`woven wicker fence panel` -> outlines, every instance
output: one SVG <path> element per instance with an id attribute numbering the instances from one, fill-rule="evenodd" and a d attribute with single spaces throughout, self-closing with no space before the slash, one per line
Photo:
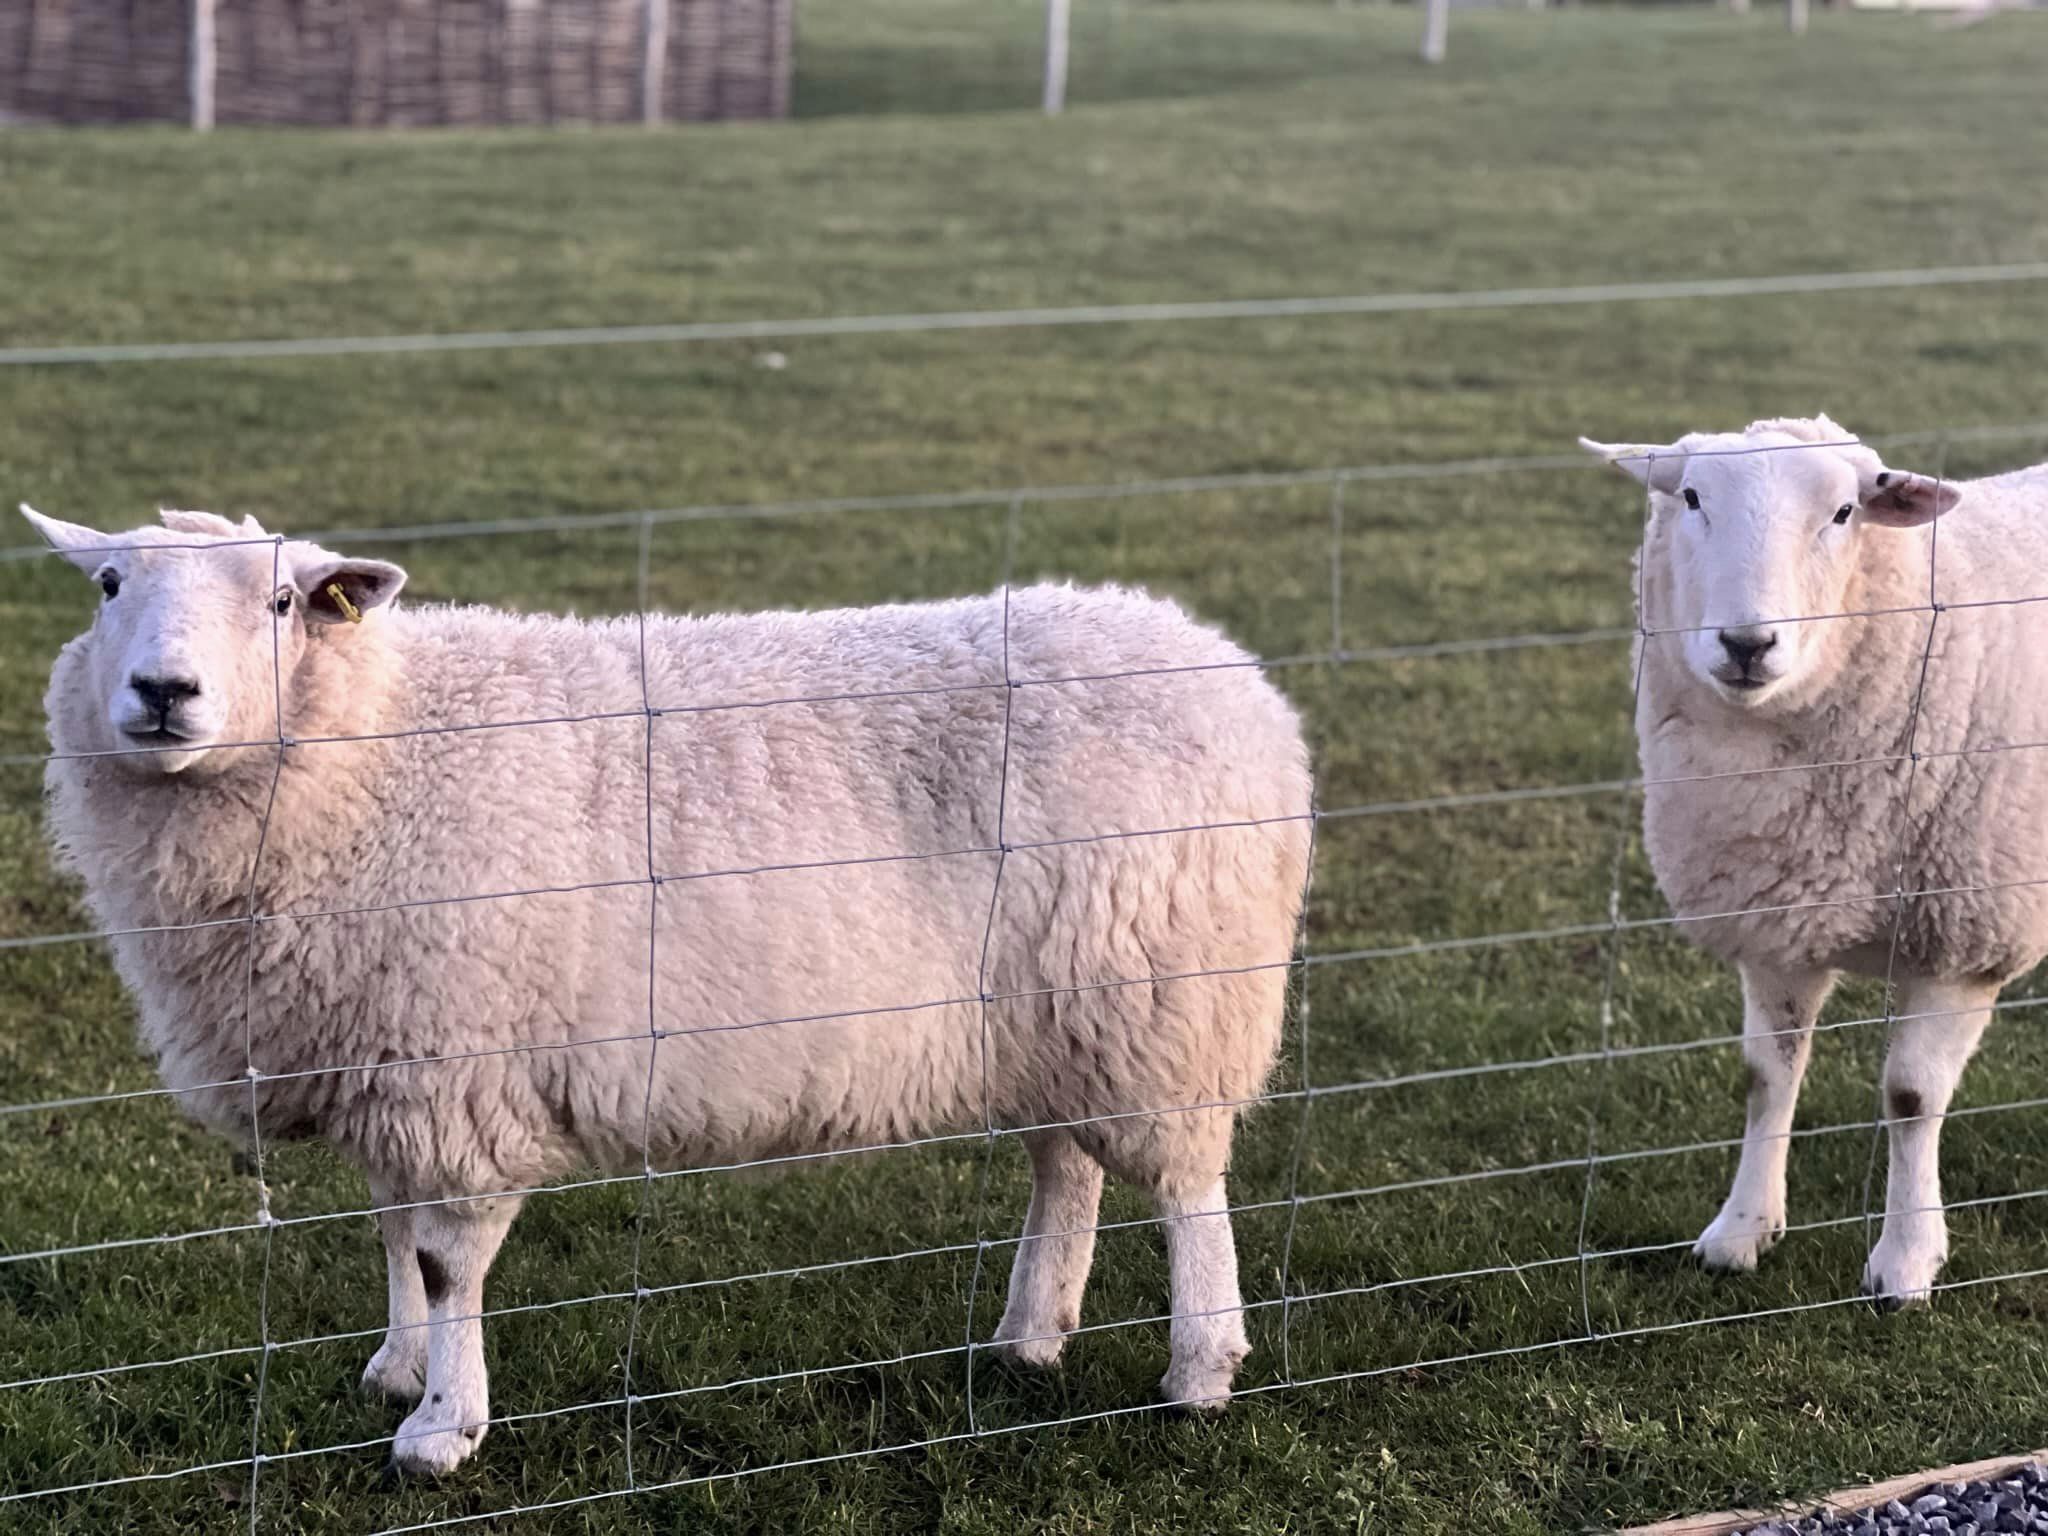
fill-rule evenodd
<path id="1" fill-rule="evenodd" d="M 699 121 L 726 118 L 776 117 L 787 116 L 793 20 L 793 0 L 673 0 L 663 113 L 671 119 Z"/>
<path id="2" fill-rule="evenodd" d="M 638 118 L 642 0 L 219 0 L 219 115 L 222 122 L 296 122 L 403 127 L 568 121 L 623 122 Z"/>
<path id="3" fill-rule="evenodd" d="M 0 0 L 0 110 L 28 117 L 64 121 L 116 121 L 184 116 L 188 106 L 187 51 L 189 28 L 188 0 Z"/>
<path id="4" fill-rule="evenodd" d="M 403 127 L 568 122 L 630 123 L 641 119 L 647 0 L 215 0 L 215 115 L 220 123 Z M 0 0 L 0 111 L 60 121 L 185 118 L 189 112 L 190 0 Z M 788 104 L 790 0 L 673 0 L 662 95 L 665 117 L 687 120 L 784 115 Z"/>

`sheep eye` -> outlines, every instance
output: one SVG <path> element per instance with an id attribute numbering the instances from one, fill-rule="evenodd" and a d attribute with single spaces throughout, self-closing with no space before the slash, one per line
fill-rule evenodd
<path id="1" fill-rule="evenodd" d="M 121 578 L 118 572 L 111 570 L 105 570 L 99 574 L 98 579 L 101 589 L 107 598 L 112 598 L 117 595 L 121 584 Z"/>
<path id="2" fill-rule="evenodd" d="M 282 590 L 274 597 L 272 607 L 274 613 L 281 616 L 287 615 L 292 611 L 293 601 L 293 593 L 289 590 Z"/>
<path id="3" fill-rule="evenodd" d="M 1835 525 L 1841 525 L 1847 523 L 1853 515 L 1855 509 L 1853 504 L 1845 504 L 1836 510 L 1832 520 Z"/>
<path id="4" fill-rule="evenodd" d="M 1701 500 L 1696 490 L 1688 486 L 1684 488 L 1681 493 L 1687 507 L 1692 510 L 1701 510 Z"/>

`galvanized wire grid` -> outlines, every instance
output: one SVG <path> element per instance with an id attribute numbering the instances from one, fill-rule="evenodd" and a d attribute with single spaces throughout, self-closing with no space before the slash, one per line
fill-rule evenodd
<path id="1" fill-rule="evenodd" d="M 257 1087 L 265 1078 L 254 1053 L 256 938 L 266 923 L 300 923 L 454 903 L 491 903 L 578 890 L 646 886 L 649 906 L 646 1026 L 621 1019 L 618 1030 L 596 1039 L 559 1041 L 391 1061 L 345 1061 L 275 1076 L 279 1078 L 416 1068 L 517 1051 L 561 1051 L 645 1041 L 649 1058 L 639 1170 L 516 1190 L 472 1191 L 463 1200 L 502 1196 L 539 1197 L 609 1185 L 639 1184 L 629 1281 L 625 1289 L 481 1311 L 483 1318 L 621 1302 L 631 1305 L 621 1393 L 612 1398 L 493 1416 L 492 1424 L 520 1423 L 612 1409 L 623 1414 L 625 1482 L 549 1503 L 505 1508 L 394 1527 L 382 1535 L 439 1528 L 630 1495 L 971 1439 L 1035 1431 L 1150 1411 L 1152 1403 L 1103 1404 L 1089 1411 L 1022 1424 L 983 1424 L 975 1408 L 974 1360 L 983 1348 L 976 1322 L 987 1267 L 1023 1238 L 989 1235 L 989 1181 L 999 1140 L 1088 1123 L 1084 1120 L 1010 1126 L 998 1122 L 987 1091 L 988 1011 L 995 1004 L 1063 992 L 1134 986 L 1259 970 L 1285 970 L 1293 978 L 1296 1073 L 1292 1084 L 1231 1105 L 1285 1104 L 1296 1117 L 1285 1195 L 1233 1203 L 1227 1213 L 1279 1212 L 1286 1220 L 1278 1295 L 1247 1301 L 1247 1312 L 1278 1309 L 1281 1360 L 1279 1378 L 1237 1389 L 1238 1396 L 1327 1385 L 1416 1369 L 1480 1362 L 1591 1341 L 1641 1338 L 1716 1324 L 1852 1305 L 1860 1298 L 1850 1296 L 1618 1329 L 1596 1327 L 1588 1274 L 1594 1262 L 1687 1249 L 1689 1240 L 1613 1248 L 1596 1248 L 1587 1238 L 1601 1170 L 1619 1165 L 1737 1147 L 1741 1137 L 1708 1138 L 1652 1147 L 1605 1149 L 1600 1144 L 1600 1109 L 1610 1091 L 1611 1070 L 1617 1062 L 1742 1046 L 1741 1032 L 1630 1045 L 1616 1044 L 1612 1030 L 1616 977 L 1628 936 L 1726 917 L 1854 904 L 1891 905 L 1896 915 L 1917 899 L 2048 883 L 2026 879 L 1997 885 L 1913 887 L 1907 880 L 1906 838 L 1911 824 L 1911 794 L 1921 764 L 1932 758 L 2030 750 L 2048 743 L 2014 742 L 1924 752 L 1919 745 L 1919 707 L 1942 615 L 1956 610 L 2048 600 L 2048 596 L 1941 601 L 1931 575 L 1926 604 L 1822 616 L 1827 618 L 1923 613 L 1929 622 L 1903 750 L 1895 754 L 1780 766 L 1767 773 L 1823 773 L 1868 766 L 1904 766 L 1908 785 L 1901 811 L 1898 874 L 1891 888 L 1814 901 L 1746 909 L 1741 913 L 1629 915 L 1624 906 L 1624 881 L 1637 801 L 1644 789 L 1694 780 L 1652 780 L 1639 776 L 1583 783 L 1534 786 L 1314 808 L 1299 819 L 1308 822 L 1313 851 L 1318 831 L 1328 823 L 1576 797 L 1614 797 L 1616 810 L 1605 920 L 1472 935 L 1454 935 L 1337 951 L 1310 951 L 1306 907 L 1294 951 L 1248 966 L 1141 976 L 1104 977 L 1071 987 L 1003 992 L 993 987 L 988 958 L 1005 864 L 1014 853 L 1116 839 L 1235 835 L 1273 826 L 1274 820 L 1200 822 L 1133 830 L 1085 831 L 1034 841 L 1010 841 L 1006 814 L 1009 792 L 1009 708 L 1019 689 L 1081 687 L 1208 668 L 1162 667 L 1056 677 L 1020 676 L 1013 672 L 1009 650 L 1009 608 L 1020 520 L 1031 505 L 1112 495 L 1180 496 L 1254 487 L 1329 485 L 1329 650 L 1318 654 L 1268 658 L 1255 664 L 1273 669 L 1374 665 L 1389 661 L 1631 640 L 1640 648 L 1654 638 L 1690 632 L 1656 625 L 1638 601 L 1635 627 L 1555 634 L 1482 636 L 1360 649 L 1345 646 L 1343 547 L 1346 488 L 1354 484 L 1524 469 L 1553 469 L 1590 461 L 1546 458 L 1478 460 L 1441 465 L 1364 466 L 1293 473 L 1144 482 L 1115 487 L 1041 487 L 965 495 L 790 504 L 786 508 L 674 509 L 515 524 L 452 525 L 391 531 L 396 538 L 455 537 L 624 525 L 637 527 L 640 708 L 539 719 L 430 723 L 399 734 L 528 729 L 583 719 L 644 719 L 643 772 L 646 798 L 645 875 L 628 880 L 526 889 L 470 892 L 448 897 L 311 911 L 258 911 L 253 861 L 248 908 L 241 916 L 122 932 L 172 932 L 233 924 L 249 930 L 248 1004 L 243 1024 L 249 1047 L 246 1078 L 182 1089 L 249 1087 L 257 1205 L 249 1221 L 190 1231 L 150 1234 L 0 1254 L 1 1265 L 251 1233 L 263 1236 L 262 1288 L 257 1303 L 258 1343 L 144 1361 L 111 1361 L 0 1383 L 0 1392 L 118 1377 L 209 1361 L 246 1358 L 257 1361 L 248 1456 L 160 1472 L 0 1494 L 0 1504 L 15 1504 L 206 1473 L 247 1473 L 249 1528 L 259 1528 L 263 1468 L 310 1458 L 382 1450 L 389 1438 L 265 1452 L 264 1400 L 271 1362 L 280 1351 L 385 1335 L 384 1325 L 284 1339 L 271 1337 L 271 1247 L 277 1231 L 454 1201 L 425 1201 L 279 1216 L 272 1211 L 263 1172 L 263 1135 L 256 1116 Z M 902 510 L 1005 508 L 999 588 L 1003 604 L 1003 675 L 1000 682 L 882 691 L 752 699 L 662 700 L 649 677 L 645 634 L 652 529 L 663 522 L 692 517 L 775 515 L 779 512 Z M 794 705 L 1000 688 L 1004 695 L 1004 730 L 995 842 L 986 845 L 873 853 L 866 856 L 716 869 L 666 871 L 656 862 L 652 734 L 661 715 L 735 709 L 772 709 Z M 772 872 L 965 858 L 987 861 L 992 871 L 975 994 L 791 1018 L 766 1018 L 688 1029 L 662 1028 L 656 999 L 656 917 L 664 886 L 680 882 L 749 878 Z M 881 1145 L 684 1168 L 659 1168 L 651 1150 L 655 1065 L 662 1041 L 690 1034 L 873 1018 L 941 1006 L 980 1007 L 983 1108 L 981 1125 Z M 976 1229 L 970 1239 L 912 1249 L 669 1284 L 648 1283 L 641 1245 L 665 1180 L 819 1161 L 860 1152 L 937 1146 L 978 1147 Z M 1596 940 L 1603 954 L 1596 1048 L 1523 1059 L 1479 1061 L 1422 1071 L 1323 1082 L 1310 1075 L 1311 1018 L 1307 981 L 1322 969 L 1444 953 L 1484 950 L 1567 938 Z M 771 1278 L 825 1275 L 939 1255 L 971 1260 L 967 1335 L 959 1341 L 879 1359 L 799 1368 L 654 1392 L 638 1391 L 633 1368 L 643 1306 L 658 1297 Z M 869 1445 L 800 1460 L 712 1472 L 680 1479 L 649 1481 L 640 1476 L 633 1452 L 635 1411 L 649 1403 L 954 1356 L 961 1357 L 967 1395 L 968 1431 L 894 1445 Z M 1588 1117 L 1584 1155 L 1339 1189 L 1302 1192 L 1302 1159 L 1313 1138 L 1313 1109 L 1324 1100 L 1365 1096 L 1422 1085 L 1573 1067 L 1589 1066 L 1601 1074 Z M 1550 1173 L 1576 1173 L 1582 1182 L 1573 1251 L 1443 1273 L 1401 1276 L 1365 1285 L 1297 1292 L 1294 1282 L 1295 1233 L 1304 1207 L 1356 1203 L 1399 1193 Z M 1291 1325 L 1297 1309 L 1342 1298 L 1493 1276 L 1518 1276 L 1576 1265 L 1582 1327 L 1566 1336 L 1526 1344 L 1345 1372 L 1302 1374 L 1291 1349 Z M 172 1095 L 160 1087 L 0 1105 L 0 1116 L 31 1114 Z M 1940 430 L 1914 436 L 1940 447 L 1944 472 L 1949 442 L 2040 439 L 2048 424 L 2033 422 L 2006 426 Z M 285 752 L 365 737 L 290 740 L 284 729 L 283 687 L 273 626 L 273 666 L 277 727 L 274 738 L 229 744 L 272 749 L 281 775 Z M 1881 1133 L 1885 1118 L 1882 1100 L 1871 1120 L 1795 1128 L 1786 1135 L 1800 1139 Z M 1901 1020 L 1888 979 L 1883 1013 L 1817 1025 L 1815 1033 L 1895 1027 Z M 111 936 L 104 932 L 74 931 L 0 939 L 0 950 L 97 941 Z M 1954 1119 L 2048 1108 L 2048 1097 L 2025 1097 L 1949 1110 Z M 1876 1140 L 1861 1213 L 1796 1224 L 1791 1231 L 1817 1231 L 1870 1222 Z M 1948 1202 L 1944 1210 L 1978 1209 L 2048 1197 L 2048 1187 Z M 2048 1274 L 2044 1267 L 1938 1283 L 1937 1292 Z M 1088 1324 L 1081 1334 L 1155 1325 L 1167 1318 L 1148 1316 Z M 1155 1226 L 1163 1217 L 1097 1223 L 1095 1233 Z M 1185 1113 L 1217 1104 L 1159 1106 L 1121 1112 L 1131 1116 Z M 1998 1003 L 2001 1013 L 2048 1005 L 2048 998 L 2018 998 Z M 254 860 L 260 861 L 274 799 L 275 773 Z M 40 755 L 20 754 L 0 760 L 21 765 L 43 761 Z M 1642 669 L 1638 660 L 1633 685 L 1639 696 Z M 1778 623 L 1816 622 L 1794 617 Z"/>

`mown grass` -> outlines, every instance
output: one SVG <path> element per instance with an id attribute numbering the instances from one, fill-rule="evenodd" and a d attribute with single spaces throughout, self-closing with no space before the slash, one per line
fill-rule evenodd
<path id="1" fill-rule="evenodd" d="M 1760 14 L 1459 15 L 1450 65 L 1423 72 L 1406 12 L 1136 4 L 1083 18 L 1072 115 L 1049 124 L 1028 113 L 1036 6 L 868 0 L 804 14 L 802 124 L 677 132 L 358 137 L 147 132 L 1 135 L 0 342 L 267 336 L 1599 281 L 2041 259 L 2044 27 L 2018 16 L 1956 34 L 1828 14 L 1801 45 Z M 1854 1291 L 1861 1223 L 1794 1235 L 1753 1280 L 1709 1279 L 1678 1248 L 1712 1215 L 1732 1159 L 1723 1148 L 1604 1165 L 1497 1178 L 1304 1203 L 1293 1231 L 1290 1289 L 1354 1293 L 1288 1311 L 1293 1375 L 1382 1374 L 1252 1395 L 1216 1424 L 1138 1412 L 1062 1427 L 999 1432 L 1148 1403 L 1165 1354 L 1159 1325 L 1091 1332 L 1047 1380 L 976 1362 L 973 1439 L 960 1354 L 861 1368 L 967 1338 L 981 1148 L 889 1153 L 770 1180 L 685 1175 L 658 1185 L 642 1259 L 652 1285 L 938 1248 L 923 1258 L 678 1291 L 644 1310 L 635 1390 L 700 1389 L 635 1414 L 641 1482 L 750 1474 L 507 1521 L 516 1530 L 1579 1530 L 2042 1443 L 2040 1279 L 1961 1289 L 1915 1317 L 1836 1307 L 1553 1349 L 1552 1342 L 1826 1302 Z M 1531 452 L 1821 409 L 1867 433 L 2048 418 L 2048 288 L 2016 285 L 1723 302 L 801 342 L 775 370 L 748 344 L 327 361 L 0 370 L 0 482 L 58 516 L 120 527 L 162 503 L 251 512 L 286 530 Z M 628 1305 L 585 1299 L 494 1324 L 495 1409 L 514 1416 L 447 1487 L 386 1488 L 377 1444 L 398 1416 L 353 1394 L 366 1339 L 281 1348 L 263 1371 L 261 1529 L 366 1530 L 622 1488 L 624 1424 L 618 1398 Z M 1626 626 L 1634 498 L 1596 472 L 1529 471 L 1351 486 L 1343 509 L 1341 642 L 1350 646 Z M 1599 644 L 1278 670 L 1312 723 L 1327 806 L 1612 779 L 1630 770 L 1625 648 Z M 265 1269 L 274 1341 L 377 1327 L 383 1271 L 369 1221 L 353 1218 L 0 1266 L 0 1377 L 8 1381 L 253 1345 Z M 1297 1189 L 1308 1197 L 1582 1158 L 1594 1112 L 1602 1151 L 1656 1150 L 1735 1134 L 1741 1065 L 1725 1047 L 1328 1096 L 1314 1104 Z M 1309 931 L 1319 953 L 1602 922 L 1624 804 L 1609 793 L 1327 823 Z M 1018 521 L 1017 573 L 1132 580 L 1174 593 L 1269 656 L 1323 651 L 1332 642 L 1329 493 L 1314 488 L 1030 505 Z M 1315 967 L 1309 974 L 1311 1080 L 1322 1085 L 1595 1049 L 1609 948 L 1598 934 Z M 0 1219 L 7 1253 L 246 1224 L 255 1194 L 228 1150 L 150 1099 L 0 1116 Z M 1003 567 L 1000 507 L 663 524 L 653 540 L 651 598 L 675 609 L 824 604 L 988 589 Z M 0 1390 L 0 1493 L 246 1458 L 257 1355 Z M 91 945 L 0 949 L 0 1103 L 148 1088 L 126 1001 Z M 357 542 L 408 564 L 420 595 L 602 613 L 635 601 L 634 533 Z M 534 1198 L 492 1280 L 494 1307 L 615 1295 L 629 1267 L 640 1191 L 629 1184 Z M 1856 1216 L 1864 1204 L 1878 1031 L 1830 1036 L 1807 1092 L 1793 1158 L 1795 1221 Z M 1257 1389 L 1282 1383 L 1280 1281 L 1299 1108 L 1252 1116 L 1234 1175 Z M 1736 1028 L 1732 981 L 1666 929 L 1630 932 L 1615 956 L 1614 1043 L 1681 1042 Z M 47 660 L 89 611 L 75 572 L 35 560 L 0 564 L 0 753 L 35 753 Z M 229 1530 L 250 1519 L 246 1467 L 0 1506 L 0 1529 Z M 84 921 L 41 849 L 34 763 L 0 765 L 0 935 L 61 933 Z M 2048 1186 L 2039 1113 L 1959 1119 L 1945 1137 L 1949 1197 L 1975 1200 Z M 1955 1217 L 1957 1280 L 2048 1264 L 2048 1207 L 2016 1200 Z M 1104 1236 L 1090 1320 L 1154 1318 L 1165 1291 L 1156 1233 Z M 1993 1036 L 1962 1092 L 1976 1106 L 2041 1095 L 2048 1054 L 2023 1012 Z M 274 1208 L 287 1219 L 360 1210 L 362 1182 L 314 1148 L 272 1159 Z M 1921 463 L 1961 474 L 2041 457 L 2039 434 L 1922 448 Z M 1022 1214 L 1022 1156 L 1003 1140 L 992 1161 L 992 1231 Z M 1624 911 L 1662 910 L 1631 848 Z M 982 1277 L 973 1327 L 986 1331 L 1000 1281 Z M 1551 1259 L 1514 1274 L 1386 1283 Z M 1861 987 L 1831 1017 L 1883 1011 Z M 1147 1214 L 1118 1192 L 1106 1220 Z"/>

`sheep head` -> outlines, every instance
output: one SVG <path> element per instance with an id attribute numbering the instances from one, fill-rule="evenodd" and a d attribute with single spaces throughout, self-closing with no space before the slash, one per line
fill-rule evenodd
<path id="1" fill-rule="evenodd" d="M 1831 672 L 1831 633 L 1842 629 L 1826 620 L 1851 609 L 1860 563 L 1891 530 L 1923 526 L 1958 504 L 1958 487 L 1923 475 L 1889 469 L 1874 451 L 1826 417 L 1757 421 L 1740 433 L 1691 433 L 1668 445 L 1609 444 L 1581 438 L 1581 446 L 1640 481 L 1649 492 L 1650 520 L 1644 548 L 1644 588 L 1656 587 L 1658 604 L 1642 621 L 1680 642 L 1688 670 L 1713 694 L 1737 708 L 1794 707 Z"/>
<path id="2" fill-rule="evenodd" d="M 53 692 L 53 713 L 63 695 L 65 750 L 113 753 L 112 761 L 137 772 L 191 773 L 222 743 L 273 741 L 283 732 L 279 710 L 310 637 L 322 626 L 359 622 L 394 598 L 406 580 L 403 570 L 386 562 L 346 558 L 306 542 L 270 536 L 252 517 L 236 524 L 206 512 L 164 511 L 161 525 L 112 535 L 52 519 L 24 505 L 21 512 L 53 550 L 92 579 L 101 593 L 91 627 L 68 647 Z"/>

